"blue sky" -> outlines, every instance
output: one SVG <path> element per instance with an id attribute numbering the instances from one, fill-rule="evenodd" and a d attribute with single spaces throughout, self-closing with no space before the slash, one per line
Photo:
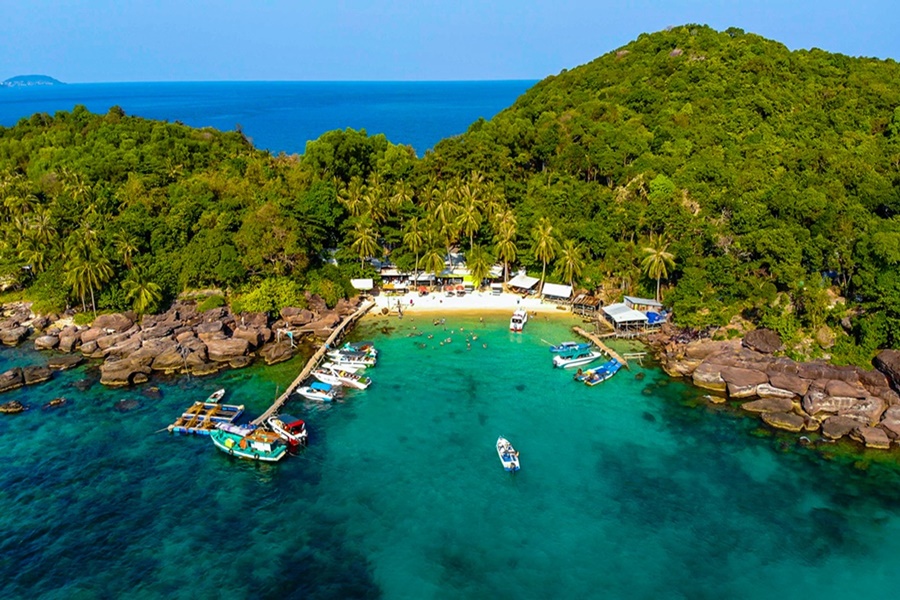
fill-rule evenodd
<path id="1" fill-rule="evenodd" d="M 780 41 L 792 49 L 818 47 L 831 52 L 900 59 L 900 11 L 890 1 L 852 2 L 799 0 L 714 2 L 701 0 L 639 1 L 419 0 L 374 1 L 352 0 L 164 0 L 133 2 L 126 0 L 2 0 L 0 27 L 0 80 L 19 74 L 46 74 L 70 82 L 250 80 L 427 80 L 536 79 L 582 64 L 645 33 L 684 23 L 705 23 L 719 30 L 734 26 Z"/>

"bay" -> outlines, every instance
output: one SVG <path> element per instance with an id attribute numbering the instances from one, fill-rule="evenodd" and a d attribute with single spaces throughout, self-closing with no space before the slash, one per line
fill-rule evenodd
<path id="1" fill-rule="evenodd" d="M 73 385 L 96 377 L 96 365 L 58 374 L 48 383 L 3 394 L 3 401 L 18 399 L 33 407 L 27 412 L 0 419 L 0 597 L 84 598 L 129 597 L 387 598 L 576 597 L 643 598 L 768 598 L 802 594 L 822 598 L 890 592 L 897 581 L 893 566 L 900 544 L 900 496 L 896 468 L 866 453 L 843 454 L 840 445 L 801 447 L 792 436 L 768 435 L 755 418 L 705 403 L 700 391 L 669 378 L 651 364 L 636 365 L 593 389 L 572 381 L 570 371 L 552 369 L 546 342 L 570 339 L 570 318 L 532 318 L 522 335 L 508 332 L 506 315 L 446 315 L 444 324 L 434 325 L 430 316 L 407 313 L 404 318 L 367 317 L 351 337 L 374 340 L 380 351 L 371 388 L 332 405 L 293 400 L 287 409 L 309 423 L 310 447 L 276 465 L 254 465 L 219 453 L 207 438 L 158 433 L 187 405 L 220 387 L 228 388 L 227 402 L 245 404 L 249 413 L 258 415 L 303 365 L 303 356 L 273 367 L 255 366 L 210 377 L 154 380 L 158 395 L 147 386 L 115 391 L 94 383 L 83 393 Z M 509 438 L 521 452 L 522 470 L 514 474 L 503 472 L 493 444 L 499 434 Z M 41 363 L 44 357 L 26 349 L 2 349 L 0 366 Z M 43 403 L 61 394 L 70 400 L 63 409 L 41 410 Z M 138 408 L 121 413 L 114 408 L 122 398 L 138 400 Z"/>
<path id="2" fill-rule="evenodd" d="M 183 82 L 161 83 L 106 83 L 0 88 L 0 126 L 12 126 L 21 119 L 40 112 L 52 114 L 58 111 L 70 111 L 80 103 L 93 112 L 104 113 L 117 104 L 128 114 L 157 120 L 179 121 L 194 127 L 212 127 L 225 131 L 240 127 L 256 146 L 273 152 L 304 153 L 307 140 L 314 140 L 327 131 L 347 128 L 364 129 L 370 134 L 383 133 L 393 143 L 411 145 L 420 156 L 443 138 L 464 133 L 471 123 L 482 117 L 488 119 L 511 104 L 535 81 L 505 81 L 437 82 Z"/>

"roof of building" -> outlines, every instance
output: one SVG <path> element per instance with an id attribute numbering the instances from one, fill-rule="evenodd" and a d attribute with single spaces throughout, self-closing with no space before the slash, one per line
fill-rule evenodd
<path id="1" fill-rule="evenodd" d="M 578 295 L 574 298 L 573 303 L 575 305 L 594 306 L 598 306 L 601 302 L 600 298 L 589 294 L 582 293 Z"/>
<path id="2" fill-rule="evenodd" d="M 634 305 L 641 305 L 657 307 L 662 307 L 663 305 L 659 302 L 653 299 L 642 298 L 638 297 L 630 296 L 625 296 L 623 300 L 627 303 L 630 303 Z"/>
<path id="3" fill-rule="evenodd" d="M 508 286 L 520 288 L 525 289 L 530 289 L 534 287 L 540 280 L 537 278 L 531 277 L 524 274 L 520 274 L 511 279 L 508 283 Z"/>
<path id="4" fill-rule="evenodd" d="M 373 279 L 369 278 L 367 279 L 351 279 L 351 284 L 353 288 L 358 290 L 365 291 L 371 290 L 374 286 Z"/>
<path id="5" fill-rule="evenodd" d="M 633 309 L 622 303 L 617 303 L 603 307 L 604 313 L 611 317 L 616 324 L 639 322 L 647 322 L 648 318 L 644 313 Z"/>
<path id="6" fill-rule="evenodd" d="M 568 285 L 551 283 L 545 283 L 543 287 L 542 294 L 544 296 L 550 296 L 569 299 L 572 295 L 572 286 Z"/>

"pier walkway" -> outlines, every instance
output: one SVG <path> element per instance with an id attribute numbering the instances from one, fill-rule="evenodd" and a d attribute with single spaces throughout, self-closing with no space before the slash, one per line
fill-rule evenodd
<path id="1" fill-rule="evenodd" d="M 348 327 L 368 312 L 376 303 L 369 299 L 355 312 L 344 319 L 309 360 L 298 376 L 288 387 L 262 415 L 252 421 L 252 425 L 259 425 L 265 422 L 269 417 L 278 412 L 294 391 L 298 387 L 306 380 L 321 361 L 327 352 L 340 337 Z"/>
<path id="2" fill-rule="evenodd" d="M 625 367 L 630 369 L 628 363 L 625 359 L 602 342 L 599 336 L 586 331 L 580 327 L 574 325 L 573 331 L 589 340 L 610 356 L 615 359 Z"/>

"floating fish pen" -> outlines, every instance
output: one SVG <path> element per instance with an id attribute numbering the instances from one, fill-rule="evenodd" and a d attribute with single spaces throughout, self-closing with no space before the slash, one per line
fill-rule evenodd
<path id="1" fill-rule="evenodd" d="M 232 423 L 242 415 L 244 409 L 244 405 L 233 405 L 204 402 L 196 402 L 187 409 L 175 422 L 168 427 L 168 431 L 173 433 L 209 435 L 211 431 L 216 429 L 219 423 Z"/>

